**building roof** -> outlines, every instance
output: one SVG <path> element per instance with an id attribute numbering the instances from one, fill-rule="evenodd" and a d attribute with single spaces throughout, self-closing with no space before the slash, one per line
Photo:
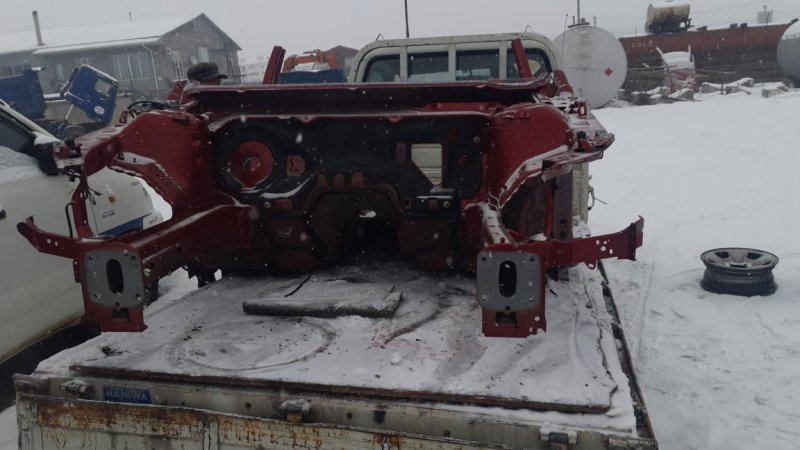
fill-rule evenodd
<path id="1" fill-rule="evenodd" d="M 162 18 L 89 25 L 60 28 L 42 29 L 42 39 L 45 45 L 37 46 L 35 29 L 25 32 L 12 34 L 0 35 L 0 54 L 23 52 L 31 52 L 40 55 L 63 52 L 143 44 L 155 42 L 168 33 L 199 17 L 203 17 L 211 24 L 224 36 L 230 39 L 225 33 L 203 14 L 193 16 Z"/>

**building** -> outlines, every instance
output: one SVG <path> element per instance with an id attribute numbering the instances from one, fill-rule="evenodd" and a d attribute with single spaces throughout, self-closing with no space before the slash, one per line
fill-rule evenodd
<path id="1" fill-rule="evenodd" d="M 36 12 L 34 12 L 31 32 L 0 35 L 0 76 L 14 75 L 29 67 L 46 67 L 39 77 L 45 93 L 57 92 L 61 84 L 67 80 L 73 68 L 86 63 L 108 73 L 120 82 L 120 91 L 155 98 L 164 98 L 176 80 L 185 78 L 186 69 L 197 62 L 212 61 L 218 63 L 221 71 L 229 75 L 229 81 L 237 83 L 241 78 L 237 52 L 242 48 L 204 14 L 180 18 L 163 18 L 51 29 L 40 29 Z"/>

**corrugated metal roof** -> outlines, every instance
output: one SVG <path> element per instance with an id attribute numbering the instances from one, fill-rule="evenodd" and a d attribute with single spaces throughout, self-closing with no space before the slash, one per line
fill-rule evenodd
<path id="1" fill-rule="evenodd" d="M 153 42 L 169 32 L 201 15 L 194 16 L 151 19 L 48 29 L 42 29 L 42 39 L 45 46 L 37 46 L 35 31 L 32 26 L 30 31 L 12 34 L 0 35 L 0 54 L 30 51 L 35 51 L 39 54 L 52 53 L 62 51 L 79 50 Z"/>

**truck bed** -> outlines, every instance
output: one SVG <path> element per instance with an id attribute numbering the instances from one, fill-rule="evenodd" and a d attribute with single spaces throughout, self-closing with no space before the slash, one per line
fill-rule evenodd
<path id="1" fill-rule="evenodd" d="M 569 269 L 569 281 L 549 282 L 547 319 L 548 332 L 524 339 L 484 338 L 480 332 L 480 311 L 475 301 L 475 280 L 457 275 L 439 276 L 417 271 L 398 261 L 374 259 L 301 277 L 228 277 L 175 301 L 154 304 L 147 310 L 149 328 L 141 333 L 107 333 L 41 363 L 33 375 L 16 378 L 22 449 L 49 448 L 47 443 L 69 443 L 66 448 L 92 448 L 110 444 L 116 448 L 162 443 L 163 448 L 427 448 L 656 448 L 636 382 L 631 382 L 624 343 L 608 296 L 604 296 L 602 274 L 582 265 Z M 279 302 L 281 297 L 325 297 L 352 312 L 372 296 L 396 309 L 384 318 L 353 315 L 328 317 L 251 315 L 243 312 L 242 302 Z M 312 407 L 301 417 L 288 415 L 280 405 L 289 400 L 304 400 Z"/>

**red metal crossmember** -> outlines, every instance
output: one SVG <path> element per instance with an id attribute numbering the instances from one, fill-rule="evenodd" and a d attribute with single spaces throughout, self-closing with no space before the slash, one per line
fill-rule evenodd
<path id="1" fill-rule="evenodd" d="M 593 266 L 599 259 L 613 258 L 635 260 L 636 248 L 642 246 L 644 219 L 640 217 L 624 230 L 619 232 L 567 241 L 554 240 L 521 244 L 519 249 L 541 255 L 546 262 L 546 267 L 560 267 L 583 263 Z"/>
<path id="2" fill-rule="evenodd" d="M 644 221 L 641 217 L 620 232 L 565 241 L 553 240 L 494 244 L 486 247 L 479 253 L 477 267 L 478 281 L 477 292 L 482 311 L 482 330 L 486 336 L 501 337 L 525 337 L 536 334 L 539 330 L 546 331 L 545 299 L 546 276 L 549 269 L 584 263 L 594 268 L 598 260 L 612 258 L 635 260 L 636 249 L 642 245 Z"/>

